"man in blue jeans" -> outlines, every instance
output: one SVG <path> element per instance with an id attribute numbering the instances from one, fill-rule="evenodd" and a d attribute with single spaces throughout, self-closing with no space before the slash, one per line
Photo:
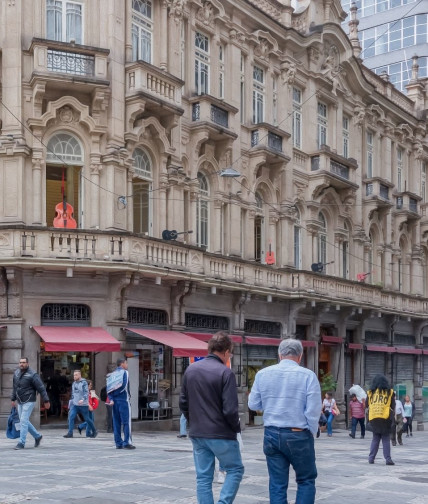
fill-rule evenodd
<path id="1" fill-rule="evenodd" d="M 227 365 L 232 354 L 233 344 L 227 333 L 218 331 L 208 342 L 208 349 L 209 355 L 204 359 L 189 366 L 184 374 L 179 403 L 181 411 L 189 422 L 189 436 L 192 442 L 197 482 L 197 494 L 198 504 L 214 504 L 212 488 L 215 466 L 215 458 L 218 458 L 220 465 L 226 472 L 225 480 L 220 495 L 218 504 L 229 504 L 233 503 L 243 476 L 244 470 L 237 436 L 240 432 L 240 424 L 238 412 L 238 400 L 235 375 Z"/>
<path id="2" fill-rule="evenodd" d="M 269 475 L 270 504 L 287 504 L 287 493 L 289 478 L 289 469 L 291 464 L 295 472 L 297 485 L 296 504 L 313 504 L 315 500 L 315 481 L 317 474 L 315 461 L 314 436 L 317 432 L 321 406 L 321 392 L 317 377 L 313 372 L 300 366 L 303 350 L 301 341 L 293 339 L 286 339 L 281 342 L 279 348 L 279 364 L 262 369 L 257 374 L 249 398 L 248 405 L 251 410 L 260 410 L 264 412 L 264 452 L 266 457 Z"/>
<path id="3" fill-rule="evenodd" d="M 15 447 L 16 450 L 24 449 L 28 432 L 35 438 L 35 448 L 39 447 L 42 437 L 29 420 L 35 405 L 37 391 L 41 395 L 45 408 L 49 409 L 50 405 L 49 398 L 47 394 L 46 389 L 39 375 L 29 367 L 28 357 L 24 357 L 19 360 L 19 368 L 14 372 L 13 379 L 13 387 L 11 396 L 12 406 L 14 408 L 17 401 L 18 413 L 20 420 L 20 439 L 18 443 Z"/>
<path id="4" fill-rule="evenodd" d="M 72 387 L 72 394 L 70 402 L 71 403 L 69 412 L 68 423 L 68 432 L 62 437 L 67 438 L 72 438 L 73 434 L 74 424 L 77 414 L 81 414 L 89 429 L 93 433 L 91 437 L 95 438 L 98 434 L 93 421 L 89 415 L 89 388 L 86 380 L 81 378 L 81 370 L 74 370 L 74 381 Z"/>

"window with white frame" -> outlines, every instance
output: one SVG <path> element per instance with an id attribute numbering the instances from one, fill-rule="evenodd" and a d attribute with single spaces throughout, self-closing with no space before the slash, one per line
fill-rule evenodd
<path id="1" fill-rule="evenodd" d="M 132 55 L 133 61 L 141 60 L 152 64 L 153 27 L 152 10 L 152 0 L 132 0 Z"/>
<path id="2" fill-rule="evenodd" d="M 402 192 L 402 188 L 403 170 L 403 149 L 399 147 L 397 149 L 397 190 L 398 192 Z"/>
<path id="3" fill-rule="evenodd" d="M 56 41 L 69 42 L 73 40 L 78 44 L 83 44 L 83 4 L 80 2 L 76 2 L 65 0 L 47 0 L 46 5 L 46 27 L 47 39 Z"/>
<path id="4" fill-rule="evenodd" d="M 422 162 L 421 171 L 421 185 L 420 194 L 422 198 L 422 203 L 425 203 L 426 201 L 426 172 L 427 164 L 426 162 Z"/>
<path id="5" fill-rule="evenodd" d="M 302 269 L 302 234 L 300 218 L 300 213 L 297 209 L 296 214 L 296 218 L 294 226 L 294 267 L 297 269 Z"/>
<path id="6" fill-rule="evenodd" d="M 152 235 L 152 200 L 151 196 L 152 190 L 152 162 L 148 153 L 144 149 L 136 148 L 133 154 L 133 158 L 134 176 L 132 181 L 133 207 L 133 232 L 148 235 Z"/>
<path id="7" fill-rule="evenodd" d="M 240 65 L 240 121 L 242 125 L 245 121 L 245 58 L 243 54 L 241 52 Z"/>
<path id="8" fill-rule="evenodd" d="M 342 131 L 343 145 L 342 149 L 343 157 L 348 158 L 349 156 L 349 144 L 350 140 L 349 129 L 350 122 L 349 117 L 345 116 L 343 116 L 342 121 Z"/>
<path id="9" fill-rule="evenodd" d="M 372 178 L 373 176 L 373 133 L 367 131 L 366 136 L 366 151 L 367 173 L 367 178 Z"/>
<path id="10" fill-rule="evenodd" d="M 219 45 L 219 98 L 224 100 L 225 72 L 225 49 L 223 45 Z"/>
<path id="11" fill-rule="evenodd" d="M 318 102 L 317 111 L 317 141 L 318 149 L 320 149 L 322 145 L 327 145 L 327 130 L 328 126 L 327 117 L 327 105 L 321 102 Z"/>
<path id="12" fill-rule="evenodd" d="M 302 95 L 302 91 L 297 88 L 293 88 L 293 106 L 292 127 L 293 143 L 293 147 L 300 148 L 302 147 Z"/>
<path id="13" fill-rule="evenodd" d="M 318 239 L 318 262 L 324 264 L 322 272 L 325 272 L 325 266 L 327 262 L 327 228 L 326 219 L 321 211 L 318 215 L 319 226 Z"/>
<path id="14" fill-rule="evenodd" d="M 200 172 L 198 172 L 197 176 L 199 184 L 199 196 L 197 201 L 196 216 L 196 242 L 198 246 L 204 246 L 208 248 L 209 244 L 209 206 L 210 190 L 208 181 L 205 175 Z"/>
<path id="15" fill-rule="evenodd" d="M 205 94 L 209 94 L 210 89 L 209 85 L 210 73 L 210 44 L 208 36 L 199 32 L 195 32 L 195 86 L 197 95 Z"/>
<path id="16" fill-rule="evenodd" d="M 263 69 L 255 65 L 253 68 L 253 123 L 256 124 L 264 121 L 265 94 L 265 73 Z"/>

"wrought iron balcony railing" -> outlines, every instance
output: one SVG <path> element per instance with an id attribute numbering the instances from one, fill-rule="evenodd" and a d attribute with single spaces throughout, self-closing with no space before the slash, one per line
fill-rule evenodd
<path id="1" fill-rule="evenodd" d="M 226 128 L 228 128 L 228 112 L 225 110 L 215 105 L 211 105 L 210 116 L 211 114 L 211 121 L 217 124 Z"/>
<path id="2" fill-rule="evenodd" d="M 47 67 L 48 71 L 77 75 L 93 77 L 95 72 L 95 56 L 91 55 L 62 50 L 48 49 L 47 52 Z"/>

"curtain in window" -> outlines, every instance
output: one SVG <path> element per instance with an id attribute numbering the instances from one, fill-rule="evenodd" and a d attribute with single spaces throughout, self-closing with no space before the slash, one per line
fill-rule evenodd
<path id="1" fill-rule="evenodd" d="M 76 43 L 81 44 L 83 40 L 82 35 L 82 5 L 74 3 L 67 3 L 66 8 L 66 18 L 67 42 L 74 39 Z"/>
<path id="2" fill-rule="evenodd" d="M 57 0 L 47 0 L 47 39 L 52 40 L 62 41 L 62 3 Z"/>

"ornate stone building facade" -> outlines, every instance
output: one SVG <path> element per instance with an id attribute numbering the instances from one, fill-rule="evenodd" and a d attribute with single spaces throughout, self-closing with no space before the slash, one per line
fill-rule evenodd
<path id="1" fill-rule="evenodd" d="M 375 373 L 385 373 L 399 390 L 415 397 L 419 424 L 425 416 L 424 392 L 428 390 L 427 254 L 426 175 L 428 156 L 426 129 L 427 91 L 415 58 L 407 97 L 361 64 L 356 13 L 350 19 L 350 38 L 340 26 L 346 15 L 339 0 L 301 1 L 296 11 L 289 0 L 9 0 L 0 4 L 0 365 L 0 411 L 3 424 L 8 413 L 11 376 L 22 354 L 48 378 L 86 365 L 99 390 L 109 363 L 115 361 L 118 349 L 106 337 L 97 352 L 78 345 L 78 327 L 105 330 L 134 361 L 137 417 L 147 418 L 147 402 L 155 398 L 165 400 L 162 412 L 169 426 L 178 419 L 177 396 L 188 353 L 181 349 L 221 328 L 233 333 L 236 345 L 232 364 L 240 387 L 243 419 L 249 420 L 244 395 L 257 369 L 275 360 L 278 342 L 284 336 L 303 340 L 306 366 L 332 375 L 337 382 L 336 398 L 343 404 L 349 385 L 368 383 Z M 69 343 L 55 347 L 46 328 L 51 326 Z M 65 201 L 74 208 L 75 229 L 61 213 Z M 164 231 L 179 231 L 175 241 Z M 179 342 L 187 332 L 193 340 Z"/>

